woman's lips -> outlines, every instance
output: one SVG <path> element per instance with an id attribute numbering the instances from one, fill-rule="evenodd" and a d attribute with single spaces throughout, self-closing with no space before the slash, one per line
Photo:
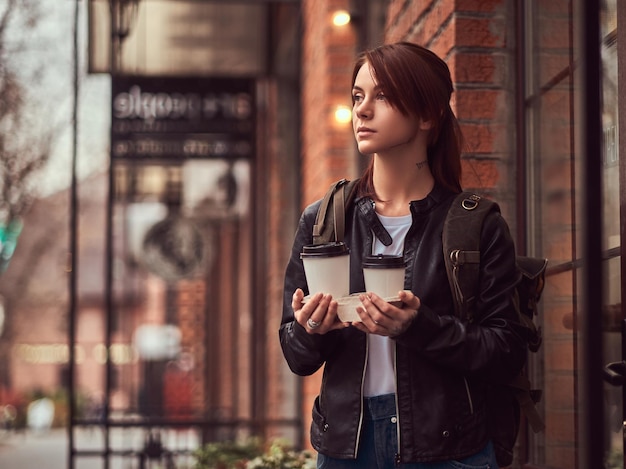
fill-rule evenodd
<path id="1" fill-rule="evenodd" d="M 365 127 L 359 127 L 357 130 L 357 135 L 361 137 L 370 135 L 374 133 L 375 133 L 375 131 L 369 128 Z"/>

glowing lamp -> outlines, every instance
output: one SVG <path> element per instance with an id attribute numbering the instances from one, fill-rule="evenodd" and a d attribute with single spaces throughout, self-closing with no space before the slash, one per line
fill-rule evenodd
<path id="1" fill-rule="evenodd" d="M 339 10 L 335 11 L 332 17 L 332 21 L 334 26 L 338 27 L 342 27 L 350 23 L 351 19 L 351 16 L 349 12 L 345 10 Z"/>
<path id="2" fill-rule="evenodd" d="M 335 108 L 334 116 L 337 123 L 342 124 L 346 124 L 352 121 L 352 113 L 351 109 L 347 106 L 343 105 L 340 105 Z"/>

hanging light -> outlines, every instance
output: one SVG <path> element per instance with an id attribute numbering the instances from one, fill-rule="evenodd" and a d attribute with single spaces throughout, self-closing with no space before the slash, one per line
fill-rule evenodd
<path id="1" fill-rule="evenodd" d="M 336 123 L 342 124 L 346 124 L 352 121 L 352 112 L 351 108 L 345 105 L 338 105 L 335 109 L 334 115 Z"/>
<path id="2" fill-rule="evenodd" d="M 350 23 L 351 20 L 351 16 L 349 12 L 345 10 L 338 10 L 333 13 L 332 19 L 333 25 L 337 27 L 341 27 L 345 26 Z"/>

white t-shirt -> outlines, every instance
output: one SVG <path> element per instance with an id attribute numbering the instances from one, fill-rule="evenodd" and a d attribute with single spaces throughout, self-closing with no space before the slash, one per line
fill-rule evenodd
<path id="1" fill-rule="evenodd" d="M 364 385 L 364 395 L 368 397 L 392 393 L 396 392 L 395 386 L 394 353 L 393 341 L 388 337 L 372 334 L 368 334 L 368 353 Z M 411 214 L 405 216 L 397 217 L 378 216 L 383 225 L 392 238 L 392 245 L 386 246 L 375 237 L 372 248 L 372 254 L 403 255 L 404 240 L 412 222 Z"/>

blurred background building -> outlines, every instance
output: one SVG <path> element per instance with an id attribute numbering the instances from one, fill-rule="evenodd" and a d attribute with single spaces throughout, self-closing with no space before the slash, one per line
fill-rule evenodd
<path id="1" fill-rule="evenodd" d="M 76 107 L 75 133 L 89 114 L 107 116 L 107 164 L 61 189 L 38 197 L 21 213 L 0 207 L 5 264 L 0 279 L 0 404 L 16 426 L 28 426 L 28 404 L 45 397 L 55 402 L 54 424 L 68 427 L 68 468 L 85 460 L 94 468 L 165 456 L 181 464 L 203 443 L 259 436 L 265 439 L 285 438 L 299 448 L 307 448 L 311 406 L 322 374 L 303 379 L 293 375 L 284 364 L 277 335 L 281 315 L 283 275 L 300 212 L 338 179 L 357 177 L 369 159 L 356 151 L 350 124 L 352 63 L 358 51 L 386 42 L 408 40 L 429 47 L 448 62 L 456 88 L 452 102 L 468 143 L 463 157 L 464 187 L 498 200 L 511 227 L 519 253 L 549 258 L 548 275 L 539 317 L 545 339 L 539 352 L 528 358 L 533 384 L 544 391 L 539 406 L 548 428 L 536 435 L 523 423 L 515 467 L 560 468 L 624 467 L 623 387 L 624 260 L 621 236 L 625 229 L 626 164 L 621 163 L 619 117 L 626 109 L 620 98 L 619 63 L 626 63 L 626 45 L 617 28 L 626 18 L 626 5 L 616 0 L 299 0 L 86 0 L 77 4 L 78 26 L 86 32 L 76 51 L 79 65 L 73 86 Z M 84 85 L 97 76 L 105 80 L 110 96 L 105 107 L 85 107 Z M 84 445 L 79 435 L 85 428 L 102 430 L 95 444 Z M 71 148 L 77 162 L 89 160 L 88 142 Z M 18 221 L 21 231 L 15 246 L 6 234 Z M 4 0 L 4 9 L 38 3 Z M 3 179 L 10 180 L 11 163 L 0 169 Z M 13 200 L 3 188 L 3 201 Z"/>

